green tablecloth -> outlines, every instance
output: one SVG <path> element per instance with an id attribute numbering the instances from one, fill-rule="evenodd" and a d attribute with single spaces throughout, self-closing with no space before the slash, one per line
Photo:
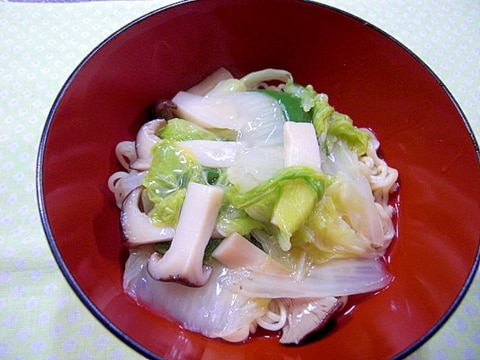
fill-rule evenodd
<path id="1" fill-rule="evenodd" d="M 64 82 L 77 65 L 92 49 L 113 32 L 137 17 L 171 2 L 167 1 L 133 1 L 66 3 L 0 3 L 0 263 L 0 358 L 13 359 L 137 359 L 141 357 L 111 334 L 89 313 L 70 288 L 56 265 L 49 248 L 38 215 L 35 190 L 35 162 L 40 136 L 49 110 L 53 101 Z M 325 2 L 361 17 L 389 33 L 412 50 L 429 65 L 454 95 L 478 138 L 480 133 L 480 2 L 476 1 L 426 1 L 400 0 L 384 1 L 330 0 Z M 408 359 L 480 359 L 480 279 L 477 272 L 475 281 L 458 309 L 438 333 Z"/>

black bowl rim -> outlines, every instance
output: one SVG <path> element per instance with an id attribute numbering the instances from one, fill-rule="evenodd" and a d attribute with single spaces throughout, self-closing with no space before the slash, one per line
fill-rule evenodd
<path id="1" fill-rule="evenodd" d="M 78 73 L 85 64 L 102 48 L 111 40 L 135 25 L 156 14 L 185 4 L 195 2 L 200 0 L 185 0 L 172 3 L 149 12 L 131 21 L 114 32 L 99 44 L 81 61 L 70 75 L 56 97 L 50 110 L 41 136 L 37 158 L 36 173 L 36 191 L 38 208 L 42 224 L 48 243 L 56 262 L 68 283 L 80 300 L 97 319 L 112 333 L 123 342 L 142 355 L 152 359 L 164 360 L 162 358 L 126 335 L 104 315 L 84 293 L 70 272 L 60 253 L 55 241 L 50 227 L 43 194 L 43 183 L 42 172 L 46 143 L 52 121 L 61 100 Z M 369 27 L 398 45 L 404 50 L 428 72 L 447 95 L 457 110 L 469 135 L 480 163 L 480 152 L 478 144 L 470 124 L 455 98 L 442 81 L 424 61 L 406 46 L 387 32 L 357 16 L 339 8 L 309 0 L 293 0 L 293 1 L 311 4 L 331 10 Z M 435 325 L 414 343 L 396 355 L 391 359 L 401 359 L 409 355 L 426 343 L 443 326 L 456 310 L 465 296 L 474 278 L 480 262 L 480 243 L 479 245 L 473 266 L 462 288 L 453 303 Z"/>

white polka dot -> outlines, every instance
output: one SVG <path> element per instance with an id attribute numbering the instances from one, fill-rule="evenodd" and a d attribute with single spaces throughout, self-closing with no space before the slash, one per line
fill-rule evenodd
<path id="1" fill-rule="evenodd" d="M 40 99 L 36 99 L 32 101 L 32 105 L 33 107 L 38 108 L 42 106 L 43 106 L 43 102 Z M 35 122 L 36 122 L 39 120 L 37 119 Z"/>
<path id="2" fill-rule="evenodd" d="M 39 301 L 37 297 L 29 297 L 25 302 L 25 310 L 30 311 L 34 309 L 38 306 L 39 302 Z"/>
<path id="3" fill-rule="evenodd" d="M 456 318 L 454 321 L 455 327 L 461 332 L 463 332 L 467 330 L 468 329 L 468 325 L 466 321 L 462 318 Z"/>
<path id="4" fill-rule="evenodd" d="M 13 246 L 9 246 L 1 250 L 1 253 L 2 257 L 7 258 L 11 258 L 15 255 L 16 251 L 16 250 Z M 9 222 L 10 224 L 10 221 Z"/>
<path id="5" fill-rule="evenodd" d="M 50 296 L 57 292 L 58 288 L 57 284 L 53 283 L 48 283 L 48 284 L 44 286 L 44 291 L 43 289 L 44 294 Z"/>
<path id="6" fill-rule="evenodd" d="M 465 349 L 463 351 L 463 355 L 465 360 L 478 360 L 479 358 L 478 359 L 479 354 L 473 349 L 470 347 L 465 347 Z"/>
<path id="7" fill-rule="evenodd" d="M 56 263 L 54 258 L 50 257 L 47 260 L 46 258 L 45 264 L 46 268 L 50 270 L 57 269 L 57 263 Z"/>
<path id="8" fill-rule="evenodd" d="M 42 280 L 43 276 L 43 271 L 40 269 L 34 269 L 30 274 L 30 279 L 35 282 L 38 282 Z"/>
<path id="9" fill-rule="evenodd" d="M 34 192 L 36 189 L 34 184 L 28 183 L 26 184 L 25 184 L 24 188 L 25 192 L 30 193 Z M 36 212 L 35 213 L 36 215 Z"/>
<path id="10" fill-rule="evenodd" d="M 56 305 L 58 309 L 63 309 L 69 304 L 70 300 L 68 296 L 66 295 L 64 295 L 60 297 L 56 300 Z"/>
<path id="11" fill-rule="evenodd" d="M 13 221 L 13 219 L 12 217 L 7 215 L 8 216 L 4 216 L 0 217 L 0 225 L 6 227 L 11 225 Z"/>
<path id="12" fill-rule="evenodd" d="M 22 257 L 19 257 L 15 260 L 14 265 L 15 263 L 15 268 L 20 271 L 26 269 L 27 263 L 26 259 Z"/>
<path id="13" fill-rule="evenodd" d="M 13 142 L 9 144 L 8 149 L 9 151 L 13 153 L 17 151 L 19 147 L 18 143 L 17 142 Z M 13 162 L 9 162 L 9 169 L 12 169 L 14 167 L 14 163 Z"/>
<path id="14" fill-rule="evenodd" d="M 86 351 L 82 352 L 78 357 L 78 360 L 93 360 L 94 358 L 91 354 L 90 352 Z"/>
<path id="15" fill-rule="evenodd" d="M 68 353 L 74 352 L 76 350 L 77 346 L 77 341 L 73 338 L 69 338 L 63 342 L 63 350 Z"/>
<path id="16" fill-rule="evenodd" d="M 3 168 L 5 172 L 10 172 L 14 167 L 14 163 L 11 161 L 7 161 L 9 162 L 4 163 Z M 16 150 L 12 147 L 16 145 L 15 144 L 13 145 L 9 145 L 8 147 L 11 152 Z"/>
<path id="17" fill-rule="evenodd" d="M 434 351 L 434 356 L 435 360 L 448 360 L 447 355 L 444 350 L 440 348 L 436 348 Z"/>
<path id="18" fill-rule="evenodd" d="M 474 343 L 478 345 L 480 345 L 480 330 L 479 332 L 478 330 L 474 332 L 471 337 L 473 343 Z"/>
<path id="19" fill-rule="evenodd" d="M 80 312 L 78 309 L 74 309 L 68 313 L 67 318 L 70 323 L 76 323 L 80 320 L 81 316 Z"/>
<path id="20" fill-rule="evenodd" d="M 8 343 L 1 342 L 0 345 L 0 357 L 1 357 L 7 358 L 7 354 L 8 356 L 11 352 L 11 345 Z"/>
<path id="21" fill-rule="evenodd" d="M 12 193 L 8 195 L 6 199 L 7 204 L 11 206 L 12 205 L 17 204 L 18 200 L 18 198 L 17 194 L 13 193 Z"/>
<path id="22" fill-rule="evenodd" d="M 23 342 L 29 339 L 31 335 L 31 329 L 28 327 L 22 327 L 17 333 L 17 339 L 22 342 Z"/>
<path id="23" fill-rule="evenodd" d="M 46 244 L 40 244 L 33 246 L 30 250 L 33 256 L 37 257 L 41 255 L 45 252 L 46 248 L 45 247 Z"/>
<path id="24" fill-rule="evenodd" d="M 6 308 L 7 304 L 7 303 L 5 298 L 0 298 L 0 310 L 4 310 Z"/>
<path id="25" fill-rule="evenodd" d="M 17 213 L 21 216 L 26 216 L 29 212 L 30 210 L 28 206 L 27 205 L 23 205 L 18 208 Z"/>
<path id="26" fill-rule="evenodd" d="M 89 322 L 84 324 L 83 324 L 81 328 L 81 332 L 85 337 L 89 337 L 93 334 L 94 330 L 94 326 L 93 323 Z"/>
<path id="27" fill-rule="evenodd" d="M 455 346 L 457 342 L 455 335 L 452 333 L 446 333 L 444 336 L 444 340 L 445 344 L 451 347 Z"/>
<path id="28" fill-rule="evenodd" d="M 36 355 L 39 353 L 44 352 L 46 349 L 46 345 L 44 341 L 42 340 L 37 340 L 33 342 L 32 347 L 32 352 Z"/>
<path id="29" fill-rule="evenodd" d="M 4 327 L 10 328 L 11 327 L 17 324 L 18 320 L 18 318 L 17 314 L 11 313 L 7 315 L 6 315 L 2 322 Z"/>
<path id="30" fill-rule="evenodd" d="M 59 324 L 54 325 L 51 330 L 50 333 L 50 337 L 53 339 L 57 340 L 61 338 L 64 334 L 64 328 L 62 324 L 58 323 Z"/>
<path id="31" fill-rule="evenodd" d="M 12 273 L 8 271 L 4 270 L 5 271 L 0 271 L 0 283 L 5 284 L 9 282 L 12 278 Z"/>
<path id="32" fill-rule="evenodd" d="M 34 238 L 31 236 L 27 236 L 23 238 L 22 238 L 21 242 L 23 245 L 30 244 L 33 242 L 34 242 Z"/>
<path id="33" fill-rule="evenodd" d="M 124 358 L 124 353 L 119 349 L 114 349 L 111 353 L 109 357 L 109 359 L 114 360 L 123 360 Z"/>
<path id="34" fill-rule="evenodd" d="M 11 107 L 17 107 L 18 105 L 18 100 L 16 99 L 11 99 L 8 101 L 8 105 Z M 11 86 L 15 89 L 16 86 L 15 83 Z"/>
<path id="35" fill-rule="evenodd" d="M 47 311 L 42 311 L 38 316 L 37 320 L 39 324 L 44 325 L 50 322 L 51 316 L 49 312 Z"/>
<path id="36" fill-rule="evenodd" d="M 478 312 L 476 306 L 470 303 L 466 303 L 465 308 L 465 313 L 470 316 L 472 317 L 476 316 L 477 312 Z"/>
<path id="37" fill-rule="evenodd" d="M 95 346 L 99 349 L 105 349 L 108 345 L 109 342 L 107 337 L 102 335 L 95 340 Z"/>
<path id="38" fill-rule="evenodd" d="M 11 292 L 13 297 L 20 297 L 24 295 L 26 291 L 25 286 L 22 284 L 18 284 L 13 287 L 12 292 Z"/>

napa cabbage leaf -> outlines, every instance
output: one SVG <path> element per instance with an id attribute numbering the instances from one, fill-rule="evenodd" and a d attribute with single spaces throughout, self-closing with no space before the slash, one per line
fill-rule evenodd
<path id="1" fill-rule="evenodd" d="M 333 145 L 339 141 L 346 143 L 350 149 L 354 150 L 358 155 L 362 155 L 366 153 L 370 136 L 368 131 L 358 128 L 354 126 L 351 118 L 347 115 L 337 112 L 328 102 L 328 97 L 324 94 L 317 93 L 311 85 L 303 86 L 297 84 L 293 82 L 288 82 L 285 86 L 284 92 L 290 94 L 300 99 L 302 108 L 304 112 L 311 113 L 312 119 L 321 148 L 327 155 L 331 153 Z"/>
<path id="2" fill-rule="evenodd" d="M 153 203 L 153 208 L 149 211 L 149 215 L 156 224 L 164 226 L 175 226 L 177 223 L 181 207 L 185 198 L 187 185 L 191 181 L 204 183 L 204 175 L 202 166 L 196 160 L 190 151 L 178 145 L 175 141 L 169 140 L 164 140 L 153 147 L 153 160 L 150 168 L 141 183 L 145 187 L 148 198 Z"/>

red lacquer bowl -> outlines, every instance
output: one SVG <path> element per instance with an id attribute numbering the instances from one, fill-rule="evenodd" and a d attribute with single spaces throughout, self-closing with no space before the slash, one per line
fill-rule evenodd
<path id="1" fill-rule="evenodd" d="M 112 332 L 143 355 L 154 358 L 213 359 L 381 359 L 404 357 L 425 342 L 446 320 L 459 303 L 472 279 L 478 260 L 480 224 L 480 173 L 478 148 L 462 113 L 443 84 L 418 58 L 389 36 L 364 21 L 329 7 L 307 2 L 288 0 L 206 0 L 185 3 L 160 9 L 137 20 L 115 33 L 87 56 L 67 81 L 52 108 L 42 137 L 38 161 L 38 192 L 40 213 L 47 237 L 56 260 L 73 289 L 94 315 Z M 232 344 L 183 330 L 179 326 L 136 305 L 122 290 L 122 275 L 125 253 L 120 243 L 119 214 L 106 185 L 109 175 L 119 168 L 113 150 L 119 141 L 132 139 L 147 116 L 146 109 L 155 99 L 172 97 L 178 90 L 186 89 L 221 66 L 228 68 L 236 76 L 267 67 L 288 69 L 300 84 L 313 84 L 317 91 L 327 93 L 331 103 L 338 111 L 349 114 L 357 125 L 373 129 L 381 142 L 383 157 L 400 172 L 398 232 L 388 254 L 389 268 L 396 280 L 386 290 L 362 302 L 351 312 L 339 318 L 331 330 L 302 346 L 280 346 L 277 337 L 257 337 L 244 344 Z"/>

